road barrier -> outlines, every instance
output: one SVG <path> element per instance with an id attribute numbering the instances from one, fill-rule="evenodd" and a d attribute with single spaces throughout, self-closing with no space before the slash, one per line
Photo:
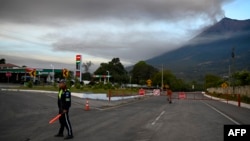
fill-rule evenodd
<path id="1" fill-rule="evenodd" d="M 142 87 L 140 90 L 139 88 L 139 95 L 145 95 L 145 91 Z"/>
<path id="2" fill-rule="evenodd" d="M 179 92 L 178 97 L 180 99 L 185 99 L 186 97 L 186 93 L 182 92 Z"/>
<path id="3" fill-rule="evenodd" d="M 222 101 L 226 103 L 230 103 L 233 102 L 237 103 L 237 106 L 240 107 L 241 107 L 241 95 L 239 94 L 218 94 L 208 95 L 203 92 L 174 92 L 172 95 L 172 99 L 185 100 L 207 100 Z M 166 92 L 162 92 L 161 96 L 166 96 Z"/>
<path id="4" fill-rule="evenodd" d="M 160 96 L 161 92 L 160 89 L 154 89 L 153 91 L 153 95 L 156 96 Z"/>

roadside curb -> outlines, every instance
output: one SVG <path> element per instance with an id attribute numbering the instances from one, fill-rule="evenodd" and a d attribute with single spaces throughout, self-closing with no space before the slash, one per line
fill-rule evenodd
<path id="1" fill-rule="evenodd" d="M 1 88 L 0 91 L 21 91 L 26 92 L 24 91 L 29 92 L 34 92 L 47 93 L 58 93 L 54 91 L 50 91 L 36 90 L 30 90 L 16 89 L 11 89 Z"/>
<path id="2" fill-rule="evenodd" d="M 109 101 L 109 100 L 91 98 L 83 97 L 83 93 L 78 93 L 72 92 L 71 95 L 75 97 L 77 97 L 81 99 L 87 99 L 91 100 L 91 104 L 93 104 L 92 106 L 96 108 L 94 109 L 105 110 L 110 109 L 115 107 L 125 105 L 131 103 L 137 102 L 138 101 L 143 100 L 147 97 L 148 97 L 147 95 L 143 96 L 127 98 L 122 99 L 118 100 L 113 100 Z M 0 88 L 0 91 L 7 91 L 24 92 L 34 92 L 43 93 L 52 94 L 56 94 L 59 92 L 54 91 L 36 90 L 30 90 L 18 89 Z"/>

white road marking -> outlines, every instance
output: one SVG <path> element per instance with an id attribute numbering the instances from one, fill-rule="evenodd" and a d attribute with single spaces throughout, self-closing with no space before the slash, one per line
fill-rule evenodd
<path id="1" fill-rule="evenodd" d="M 166 111 L 162 111 L 159 116 L 157 116 L 155 120 L 150 124 L 154 125 L 155 125 L 155 124 L 161 117 L 165 112 Z"/>
<path id="2" fill-rule="evenodd" d="M 240 123 L 236 121 L 227 115 L 220 111 L 214 107 L 204 102 L 203 103 L 205 104 L 209 107 L 217 112 L 223 116 L 231 121 L 237 125 L 240 125 Z"/>

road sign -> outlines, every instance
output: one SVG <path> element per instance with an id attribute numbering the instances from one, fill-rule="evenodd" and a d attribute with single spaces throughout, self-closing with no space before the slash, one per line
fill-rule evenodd
<path id="1" fill-rule="evenodd" d="M 79 63 L 81 62 L 81 55 L 76 55 L 76 62 Z"/>
<path id="2" fill-rule="evenodd" d="M 149 86 L 150 87 L 152 83 L 153 82 L 149 79 L 145 82 L 147 82 L 147 86 Z"/>
<path id="3" fill-rule="evenodd" d="M 153 92 L 154 97 L 155 96 L 159 96 L 160 94 L 160 89 L 154 89 Z"/>
<path id="4" fill-rule="evenodd" d="M 225 82 L 221 84 L 222 89 L 223 88 L 227 88 L 227 82 L 226 84 Z"/>
<path id="5" fill-rule="evenodd" d="M 179 92 L 179 96 L 178 94 L 179 99 L 185 99 L 186 97 L 186 93 L 182 92 Z"/>
<path id="6" fill-rule="evenodd" d="M 33 70 L 29 72 L 29 73 L 31 77 L 35 77 L 36 75 L 36 69 L 33 69 Z"/>
<path id="7" fill-rule="evenodd" d="M 11 77 L 12 75 L 12 73 L 10 72 L 6 72 L 6 77 Z"/>
<path id="8" fill-rule="evenodd" d="M 80 77 L 81 73 L 80 71 L 76 71 L 75 73 L 77 73 L 75 75 L 76 77 Z"/>
<path id="9" fill-rule="evenodd" d="M 63 77 L 66 78 L 68 77 L 69 73 L 69 72 L 65 67 L 62 72 L 63 72 Z"/>
<path id="10" fill-rule="evenodd" d="M 145 91 L 142 87 L 140 90 L 139 88 L 139 95 L 145 95 Z"/>
<path id="11" fill-rule="evenodd" d="M 76 55 L 76 70 L 81 70 L 81 62 L 82 60 L 81 55 Z"/>
<path id="12" fill-rule="evenodd" d="M 26 72 L 30 72 L 34 70 L 33 68 L 25 68 L 25 69 Z"/>

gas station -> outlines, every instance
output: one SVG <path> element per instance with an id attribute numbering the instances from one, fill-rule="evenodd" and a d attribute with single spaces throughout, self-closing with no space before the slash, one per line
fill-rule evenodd
<path id="1" fill-rule="evenodd" d="M 63 71 L 63 69 L 51 69 L 33 68 L 9 68 L 5 69 L 0 69 L 0 82 L 3 83 L 23 83 L 23 82 L 28 80 L 32 78 L 31 77 L 34 79 L 34 83 L 35 81 L 38 83 L 49 83 L 54 81 L 53 76 L 60 74 L 61 75 Z"/>
<path id="2" fill-rule="evenodd" d="M 0 83 L 19 83 L 23 84 L 25 82 L 32 80 L 36 84 L 49 84 L 58 81 L 60 81 L 55 79 L 64 78 L 68 77 L 69 72 L 70 71 L 64 68 L 62 69 L 52 69 L 35 68 L 25 67 L 20 67 L 16 65 L 12 64 L 0 64 Z M 80 80 L 82 80 L 82 56 L 78 54 L 76 56 L 76 64 L 75 77 L 76 77 Z"/>
<path id="3" fill-rule="evenodd" d="M 101 82 L 102 80 L 103 77 L 103 81 L 105 83 L 109 83 L 109 79 L 109 78 L 113 76 L 110 75 L 92 75 L 93 78 L 99 78 L 99 82 Z M 107 78 L 108 80 L 108 81 L 106 80 Z"/>

